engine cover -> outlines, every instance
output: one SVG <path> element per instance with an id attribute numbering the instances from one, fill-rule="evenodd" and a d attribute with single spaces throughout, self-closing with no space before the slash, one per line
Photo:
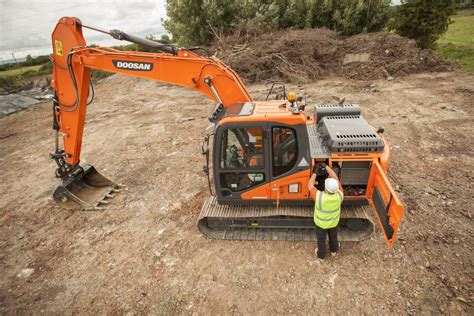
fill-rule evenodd
<path id="1" fill-rule="evenodd" d="M 345 152 L 349 153 L 358 152 L 382 152 L 384 149 L 384 143 L 381 138 L 373 129 L 361 115 L 340 115 L 338 116 L 325 116 L 319 121 L 317 127 L 318 133 L 324 143 L 330 152 Z"/>

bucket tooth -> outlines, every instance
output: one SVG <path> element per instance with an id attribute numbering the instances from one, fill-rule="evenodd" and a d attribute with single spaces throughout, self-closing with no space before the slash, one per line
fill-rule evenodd
<path id="1" fill-rule="evenodd" d="M 80 207 L 87 210 L 97 210 L 100 203 L 101 204 L 108 204 L 108 200 L 104 203 L 104 198 L 109 198 L 113 197 L 110 193 L 119 186 L 99 173 L 93 166 L 87 165 L 82 167 L 78 166 L 63 178 L 63 183 L 57 187 L 53 194 L 53 197 L 55 201 L 67 207 Z"/>

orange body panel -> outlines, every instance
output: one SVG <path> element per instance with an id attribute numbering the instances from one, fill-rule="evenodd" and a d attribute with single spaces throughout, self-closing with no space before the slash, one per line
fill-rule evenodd
<path id="1" fill-rule="evenodd" d="M 204 78 L 210 78 L 222 101 L 225 107 L 234 103 L 250 101 L 252 100 L 239 78 L 232 70 L 216 58 L 210 57 L 211 58 L 202 57 L 188 51 L 179 51 L 177 56 L 164 53 L 125 52 L 111 49 L 91 48 L 77 50 L 76 58 L 82 66 L 97 69 L 125 74 L 177 85 L 190 88 L 202 93 L 217 103 L 218 102 L 206 83 L 204 83 Z M 153 70 L 149 72 L 123 69 L 117 69 L 111 61 L 118 60 L 130 62 L 147 62 L 153 64 Z"/>
<path id="2" fill-rule="evenodd" d="M 75 19 L 69 18 L 61 18 L 52 34 L 53 52 L 54 64 L 51 84 L 57 94 L 57 98 L 63 106 L 64 110 L 59 113 L 61 130 L 63 137 L 64 148 L 70 157 L 65 160 L 73 164 L 74 161 L 79 159 L 82 143 L 83 130 L 85 119 L 87 97 L 89 92 L 90 70 L 82 67 L 75 70 L 75 74 L 78 88 L 78 104 L 75 111 L 71 111 L 75 108 L 76 94 L 67 69 L 67 60 L 68 52 L 75 47 L 87 45 L 86 44 L 82 34 L 82 29 Z"/>
<path id="3" fill-rule="evenodd" d="M 382 167 L 376 160 L 372 169 L 373 175 L 371 175 L 372 182 L 368 184 L 372 188 L 377 187 L 385 204 L 391 202 L 388 208 L 389 221 L 390 227 L 391 225 L 394 231 L 393 236 L 389 239 L 387 235 L 383 230 L 386 241 L 390 248 L 392 246 L 397 237 L 398 227 L 404 215 L 404 207 L 390 183 Z M 376 214 L 380 225 L 382 226 L 382 222 L 377 212 Z M 373 200 L 369 200 L 374 208 Z"/>
<path id="4" fill-rule="evenodd" d="M 288 110 L 289 104 L 288 102 L 280 100 L 274 100 L 270 101 L 260 102 L 255 102 L 255 107 L 252 115 L 246 116 L 233 116 L 225 117 L 218 123 L 222 125 L 227 123 L 250 122 L 276 122 L 291 125 L 304 125 L 308 124 L 308 120 L 303 111 L 298 114 L 293 114 Z"/>
<path id="5" fill-rule="evenodd" d="M 262 185 L 246 192 L 240 196 L 244 199 L 271 199 L 275 200 L 284 199 L 286 200 L 291 199 L 305 199 L 309 197 L 309 193 L 307 187 L 307 183 L 311 174 L 311 169 L 303 171 L 289 175 L 280 179 L 274 181 L 269 184 Z M 297 193 L 292 193 L 288 192 L 289 184 L 298 184 L 299 188 Z"/>

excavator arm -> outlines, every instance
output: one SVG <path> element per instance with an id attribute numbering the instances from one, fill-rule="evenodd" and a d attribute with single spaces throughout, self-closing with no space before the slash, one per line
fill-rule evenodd
<path id="1" fill-rule="evenodd" d="M 212 99 L 217 104 L 210 118 L 211 122 L 223 108 L 239 102 L 247 102 L 252 100 L 241 80 L 235 72 L 216 58 L 201 56 L 191 51 L 133 36 L 117 30 L 105 31 L 83 25 L 79 19 L 71 17 L 63 17 L 58 22 L 52 35 L 53 53 L 53 74 L 51 83 L 55 96 L 53 104 L 53 129 L 56 135 L 56 149 L 51 155 L 58 165 L 56 175 L 63 180 L 63 185 L 59 186 L 53 195 L 56 200 L 64 202 L 72 201 L 83 206 L 90 207 L 97 206 L 91 200 L 100 200 L 100 196 L 109 194 L 117 186 L 101 175 L 91 166 L 83 167 L 79 166 L 87 104 L 93 96 L 93 89 L 91 83 L 91 69 L 96 69 L 150 79 L 194 89 Z M 125 40 L 159 49 L 164 53 L 153 53 L 121 51 L 106 47 L 87 47 L 82 31 L 83 27 L 106 33 L 119 40 Z M 59 136 L 63 137 L 63 149 L 59 148 Z M 83 194 L 86 190 L 91 190 L 90 194 Z M 103 188 L 100 190 L 91 189 L 97 187 Z"/>

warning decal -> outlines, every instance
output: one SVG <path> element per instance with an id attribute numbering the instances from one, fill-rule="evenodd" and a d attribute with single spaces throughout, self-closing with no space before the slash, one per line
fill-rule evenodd
<path id="1" fill-rule="evenodd" d="M 309 166 L 309 164 L 305 158 L 303 157 L 298 165 L 298 167 L 305 167 Z"/>
<path id="2" fill-rule="evenodd" d="M 55 54 L 59 56 L 63 56 L 62 42 L 58 40 L 55 40 Z"/>

